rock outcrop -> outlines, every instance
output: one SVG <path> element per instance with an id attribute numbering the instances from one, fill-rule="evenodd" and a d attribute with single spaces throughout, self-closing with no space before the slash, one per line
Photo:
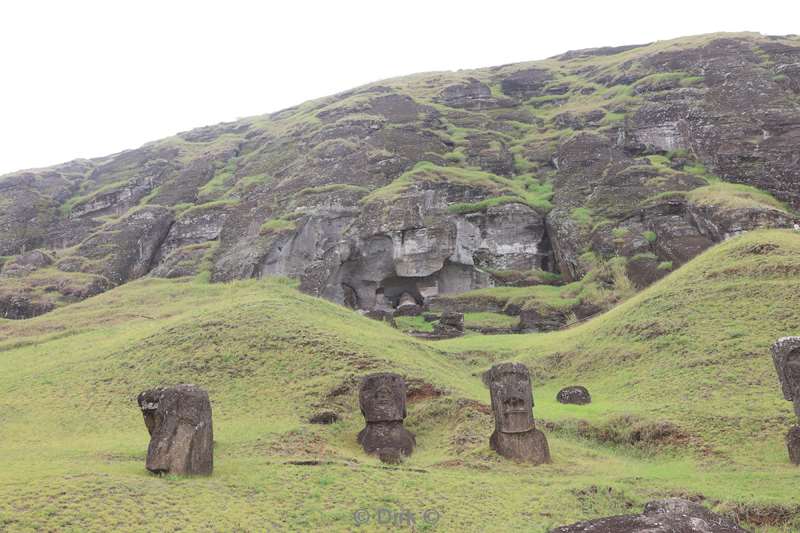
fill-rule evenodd
<path id="1" fill-rule="evenodd" d="M 711 512 L 703 506 L 689 501 L 676 498 L 672 498 L 647 503 L 641 515 L 621 515 L 580 522 L 550 530 L 550 533 L 706 533 L 743 533 L 747 531 L 731 520 Z"/>
<path id="2" fill-rule="evenodd" d="M 568 404 L 573 404 L 582 405 L 591 403 L 591 397 L 589 391 L 584 386 L 570 386 L 562 389 L 557 393 L 556 399 L 559 403 Z"/>
<path id="3" fill-rule="evenodd" d="M 582 279 L 597 261 L 621 260 L 634 288 L 646 287 L 718 241 L 758 227 L 792 227 L 800 200 L 796 148 L 800 135 L 800 39 L 726 33 L 673 41 L 672 46 L 642 45 L 566 53 L 544 62 L 447 73 L 434 73 L 376 83 L 265 116 L 198 129 L 111 156 L 11 174 L 0 179 L 0 258 L 38 250 L 55 259 L 60 270 L 103 276 L 111 287 L 148 274 L 170 278 L 202 274 L 214 281 L 277 275 L 298 278 L 303 290 L 358 309 L 394 311 L 405 292 L 422 308 L 434 296 L 490 287 L 503 277 L 538 269 L 560 274 L 565 282 Z M 563 326 L 569 316 L 528 316 L 519 330 L 543 330 Z M 9 282 L 0 282 L 8 295 L 27 297 Z"/>

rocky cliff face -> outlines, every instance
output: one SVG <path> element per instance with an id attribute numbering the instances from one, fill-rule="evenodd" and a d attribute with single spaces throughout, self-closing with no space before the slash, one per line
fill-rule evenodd
<path id="1" fill-rule="evenodd" d="M 194 130 L 105 158 L 75 161 L 45 169 L 15 173 L 0 179 L 0 287 L 7 303 L 0 310 L 6 318 L 22 318 L 44 312 L 68 300 L 38 289 L 42 279 L 79 275 L 85 296 L 145 275 L 176 277 L 206 273 L 215 281 L 271 275 L 298 277 L 304 290 L 359 309 L 393 308 L 405 292 L 422 305 L 433 297 L 488 287 L 533 271 L 557 272 L 566 281 L 581 279 L 599 262 L 616 260 L 636 287 L 643 287 L 714 243 L 755 227 L 792 226 L 800 200 L 800 38 L 726 33 L 637 46 L 576 51 L 542 61 L 469 71 L 424 74 L 383 81 L 269 115 Z M 18 256 L 39 248 L 53 263 L 21 271 Z"/>

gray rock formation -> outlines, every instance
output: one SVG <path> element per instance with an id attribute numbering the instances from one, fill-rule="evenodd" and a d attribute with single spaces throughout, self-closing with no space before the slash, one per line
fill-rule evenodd
<path id="1" fill-rule="evenodd" d="M 689 501 L 676 498 L 672 498 L 647 503 L 641 515 L 623 515 L 584 521 L 550 530 L 550 533 L 747 533 L 737 523 L 714 513 L 702 506 Z"/>
<path id="2" fill-rule="evenodd" d="M 384 462 L 394 463 L 412 454 L 416 442 L 414 435 L 402 426 L 406 415 L 406 408 L 405 404 L 407 387 L 402 377 L 391 373 L 379 373 L 366 376 L 361 380 L 359 391 L 359 405 L 367 425 L 358 435 L 357 439 L 366 453 L 377 455 Z"/>
<path id="3" fill-rule="evenodd" d="M 434 335 L 440 338 L 451 338 L 460 336 L 464 334 L 464 314 L 456 312 L 443 312 L 438 322 L 434 327 Z"/>
<path id="4" fill-rule="evenodd" d="M 796 148 L 799 136 L 800 41 L 793 37 L 742 36 L 694 38 L 667 50 L 646 45 L 566 53 L 546 61 L 451 73 L 433 73 L 372 84 L 265 116 L 201 128 L 114 155 L 11 174 L 0 179 L 0 258 L 45 249 L 62 271 L 103 276 L 111 287 L 148 274 L 166 277 L 208 275 L 215 281 L 277 275 L 298 278 L 304 291 L 359 309 L 392 311 L 406 292 L 422 307 L 436 296 L 489 287 L 505 274 L 541 270 L 556 272 L 566 281 L 578 280 L 587 273 L 587 257 L 624 260 L 634 286 L 643 288 L 722 239 L 759 227 L 792 227 L 795 215 L 767 196 L 736 186 L 753 186 L 798 209 L 800 202 Z M 565 317 L 528 316 L 520 330 L 547 330 L 564 324 Z M 31 298 L 14 284 L 0 278 L 0 291 L 8 286 L 7 298 Z M 24 268 L 15 267 L 16 275 L 27 276 Z M 600 87 L 603 99 L 590 98 Z"/>
<path id="5" fill-rule="evenodd" d="M 207 392 L 193 385 L 182 384 L 167 388 L 158 388 L 142 392 L 138 397 L 138 404 L 143 414 L 145 423 L 151 438 L 147 453 L 146 468 L 151 472 L 158 474 L 197 475 L 211 475 L 213 468 L 213 434 L 211 406 Z"/>
<path id="6" fill-rule="evenodd" d="M 559 403 L 568 404 L 576 404 L 581 405 L 591 403 L 591 397 L 589 392 L 584 386 L 570 386 L 562 389 L 558 392 L 556 398 Z"/>
<path id="7" fill-rule="evenodd" d="M 491 448 L 504 457 L 533 464 L 549 463 L 551 459 L 547 440 L 543 433 L 536 428 L 532 412 L 533 398 L 529 370 L 521 363 L 504 363 L 494 366 L 485 373 L 483 378 L 490 390 L 492 408 L 495 420 L 495 429 L 490 439 Z"/>

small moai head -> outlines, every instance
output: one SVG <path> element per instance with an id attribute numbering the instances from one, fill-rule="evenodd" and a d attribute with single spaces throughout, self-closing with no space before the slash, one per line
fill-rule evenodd
<path id="1" fill-rule="evenodd" d="M 533 399 L 530 375 L 527 367 L 519 363 L 503 363 L 494 366 L 483 375 L 484 382 L 490 388 L 492 409 L 495 417 L 496 431 L 504 433 L 520 433 L 529 431 L 535 427 L 532 411 L 533 405 Z"/>
<path id="2" fill-rule="evenodd" d="M 800 417 L 800 337 L 785 337 L 778 340 L 772 347 L 772 355 L 775 366 L 781 385 L 783 394 L 785 399 L 794 402 L 795 412 L 798 417 Z"/>
<path id="3" fill-rule="evenodd" d="M 406 416 L 406 407 L 405 403 L 407 386 L 403 378 L 395 373 L 375 373 L 362 378 L 359 391 L 359 401 L 361 411 L 365 418 L 366 422 L 382 422 L 403 421 Z"/>
<path id="4" fill-rule="evenodd" d="M 213 468 L 213 435 L 210 400 L 207 392 L 193 385 L 182 385 L 172 387 L 152 389 L 141 393 L 137 400 L 151 438 L 148 448 L 146 468 L 153 473 L 168 473 L 184 475 L 201 474 L 210 474 Z"/>

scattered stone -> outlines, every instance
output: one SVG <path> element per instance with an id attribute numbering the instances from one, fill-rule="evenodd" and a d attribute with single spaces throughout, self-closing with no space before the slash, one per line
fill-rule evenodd
<path id="1" fill-rule="evenodd" d="M 672 498 L 647 503 L 641 515 L 624 515 L 601 518 L 577 523 L 552 529 L 549 533 L 746 533 L 746 531 L 733 521 L 712 512 L 700 505 L 683 499 Z"/>
<path id="2" fill-rule="evenodd" d="M 460 336 L 464 334 L 464 314 L 456 312 L 446 312 L 441 315 L 439 322 L 434 326 L 434 334 L 440 338 L 450 338 Z"/>
<path id="3" fill-rule="evenodd" d="M 213 437 L 211 403 L 207 392 L 193 385 L 181 384 L 167 388 L 158 388 L 142 392 L 138 397 L 138 403 L 143 414 L 145 423 L 151 438 L 147 453 L 146 467 L 149 471 L 158 474 L 197 475 L 211 475 L 213 468 Z"/>
<path id="4" fill-rule="evenodd" d="M 490 387 L 492 408 L 495 418 L 495 430 L 490 439 L 491 448 L 504 457 L 534 464 L 547 463 L 551 461 L 547 439 L 543 433 L 536 428 L 532 412 L 533 404 L 532 388 L 529 371 L 524 365 L 517 363 L 504 363 L 493 366 L 484 376 L 484 382 Z"/>
<path id="5" fill-rule="evenodd" d="M 54 262 L 51 257 L 40 250 L 33 250 L 21 254 L 11 259 L 0 267 L 0 276 L 5 277 L 23 277 L 38 269 L 49 266 Z"/>
<path id="6" fill-rule="evenodd" d="M 371 319 L 385 322 L 392 327 L 396 328 L 397 326 L 394 316 L 392 312 L 381 309 L 372 309 L 374 310 L 364 311 L 363 315 Z"/>
<path id="7" fill-rule="evenodd" d="M 313 424 L 317 424 L 328 425 L 337 422 L 339 418 L 338 414 L 332 411 L 322 411 L 314 414 L 309 418 L 309 422 Z"/>
<path id="8" fill-rule="evenodd" d="M 575 404 L 582 405 L 591 403 L 591 397 L 589 392 L 584 386 L 570 386 L 564 388 L 559 391 L 556 398 L 559 403 L 568 404 Z"/>
<path id="9" fill-rule="evenodd" d="M 384 462 L 395 463 L 401 460 L 403 456 L 410 456 L 416 443 L 414 434 L 408 431 L 403 425 L 403 421 L 406 416 L 406 384 L 401 376 L 391 373 L 376 373 L 364 377 L 361 382 L 359 393 L 359 402 L 361 411 L 365 418 L 366 426 L 358 435 L 357 439 L 366 453 L 376 455 Z"/>
<path id="10" fill-rule="evenodd" d="M 434 322 L 439 320 L 440 319 L 440 315 L 435 313 L 426 313 L 422 315 L 424 316 L 423 317 L 426 322 Z"/>
<path id="11" fill-rule="evenodd" d="M 800 465 L 800 426 L 794 425 L 789 431 L 786 436 L 786 440 L 789 457 L 792 464 Z"/>

